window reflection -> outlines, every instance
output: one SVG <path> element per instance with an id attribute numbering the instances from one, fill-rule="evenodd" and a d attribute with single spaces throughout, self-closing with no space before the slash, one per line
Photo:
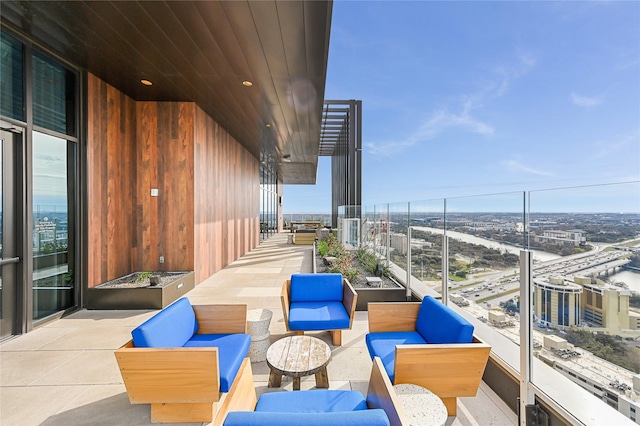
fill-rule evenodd
<path id="1" fill-rule="evenodd" d="M 63 139 L 35 132 L 33 137 L 33 271 L 34 319 L 42 318 L 72 306 L 73 298 L 74 269 L 73 264 L 73 233 L 74 179 L 69 167 L 75 157 L 75 145 Z"/>

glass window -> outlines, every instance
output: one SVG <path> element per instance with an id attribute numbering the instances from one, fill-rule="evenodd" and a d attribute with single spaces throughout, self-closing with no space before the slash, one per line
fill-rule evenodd
<path id="1" fill-rule="evenodd" d="M 73 306 L 74 270 L 73 230 L 74 226 L 73 213 L 75 209 L 75 179 L 72 166 L 75 162 L 75 144 L 63 139 L 35 132 L 33 136 L 33 294 L 33 318 L 39 319 Z"/>
<path id="2" fill-rule="evenodd" d="M 0 44 L 0 74 L 2 78 L 0 80 L 0 114 L 7 117 L 22 121 L 25 121 L 24 112 L 24 90 L 23 67 L 23 48 L 22 43 L 4 33 L 1 33 Z"/>
<path id="3" fill-rule="evenodd" d="M 34 52 L 33 57 L 33 119 L 35 125 L 64 134 L 75 136 L 75 81 L 76 77 L 74 73 L 41 54 Z"/>

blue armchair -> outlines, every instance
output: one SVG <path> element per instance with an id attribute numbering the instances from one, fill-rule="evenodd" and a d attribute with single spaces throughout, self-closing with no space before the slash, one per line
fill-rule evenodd
<path id="1" fill-rule="evenodd" d="M 442 399 L 450 416 L 456 415 L 458 396 L 475 396 L 487 363 L 491 347 L 474 336 L 474 326 L 451 308 L 427 295 L 422 302 L 376 303 L 368 303 L 369 332 L 365 339 L 371 358 L 380 357 L 387 373 L 394 384 L 409 383 L 422 386 L 432 391 Z"/>
<path id="2" fill-rule="evenodd" d="M 302 334 L 306 331 L 314 331 L 327 330 L 331 332 L 333 345 L 341 346 L 341 329 L 351 329 L 357 301 L 357 294 L 351 285 L 341 274 L 331 273 L 321 273 L 319 274 L 293 274 L 290 279 L 285 282 L 282 289 L 281 298 L 285 324 L 288 331 L 295 331 Z"/>

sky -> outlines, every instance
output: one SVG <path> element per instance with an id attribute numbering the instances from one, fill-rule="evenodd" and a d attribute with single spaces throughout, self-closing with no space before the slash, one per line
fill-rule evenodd
<path id="1" fill-rule="evenodd" d="M 584 207 L 593 210 L 640 211 L 640 56 L 640 1 L 346 1 L 336 0 L 333 5 L 328 66 L 324 99 L 362 99 L 362 132 L 363 138 L 362 206 L 509 192 L 536 191 L 532 197 L 545 198 L 545 189 L 625 182 L 637 183 L 599 188 L 608 195 L 620 190 L 620 205 Z M 284 185 L 284 213 L 331 212 L 330 157 L 320 157 L 316 185 Z"/>

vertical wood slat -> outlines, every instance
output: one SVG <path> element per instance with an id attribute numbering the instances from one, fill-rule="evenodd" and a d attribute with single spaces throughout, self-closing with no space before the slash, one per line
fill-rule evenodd
<path id="1" fill-rule="evenodd" d="M 213 274 L 257 245 L 259 238 L 257 219 L 259 212 L 259 196 L 258 161 L 225 131 L 198 107 L 196 107 L 195 136 L 194 199 L 195 234 L 194 238 L 195 260 L 195 282 L 200 282 Z M 243 224 L 248 217 L 251 224 L 246 236 L 243 232 Z"/>
<path id="2" fill-rule="evenodd" d="M 87 186 L 88 222 L 88 286 L 92 287 L 110 279 L 109 277 L 130 273 L 132 262 L 128 254 L 132 244 L 131 230 L 132 222 L 129 218 L 133 209 L 133 199 L 132 190 L 135 180 L 135 169 L 130 165 L 135 148 L 135 115 L 134 104 L 132 100 L 94 76 L 88 75 L 88 117 L 87 164 L 88 178 Z"/>

